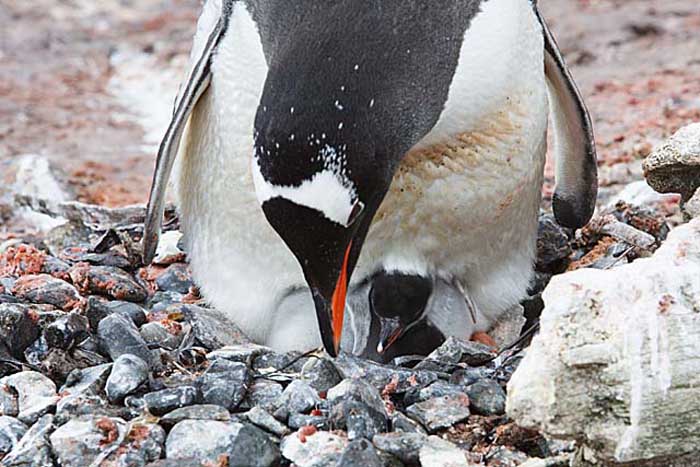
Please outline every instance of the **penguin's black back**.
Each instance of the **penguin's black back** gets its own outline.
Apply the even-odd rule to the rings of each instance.
[[[458,63],[464,35],[484,0],[294,0],[244,0],[258,27],[269,71],[261,108],[269,113],[263,117],[266,123],[272,121],[281,138],[293,133],[296,129],[329,122],[326,128],[318,128],[318,133],[326,133],[334,146],[353,145],[353,141],[346,141],[354,126],[360,127],[353,137],[371,139],[378,153],[395,159],[394,167],[407,151],[432,129],[443,110]],[[281,185],[295,185],[319,170],[313,164],[303,167],[305,174],[286,166],[269,172],[265,164],[261,164],[265,178]],[[339,123],[345,123],[342,131],[337,130]]]

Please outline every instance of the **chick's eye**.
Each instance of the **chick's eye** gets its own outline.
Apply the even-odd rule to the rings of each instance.
[[[354,205],[352,209],[348,218],[347,225],[348,227],[354,224],[358,219],[364,210],[365,206],[362,201],[358,200]]]

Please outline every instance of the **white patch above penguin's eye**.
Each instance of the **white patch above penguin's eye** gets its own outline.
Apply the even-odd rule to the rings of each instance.
[[[342,181],[334,171],[328,169],[315,173],[311,179],[305,180],[298,186],[283,186],[270,183],[262,175],[257,159],[253,158],[252,165],[253,180],[258,200],[261,205],[272,198],[281,197],[299,205],[314,209],[320,212],[328,219],[347,228],[357,220],[364,209],[364,204],[357,197],[355,190]]]

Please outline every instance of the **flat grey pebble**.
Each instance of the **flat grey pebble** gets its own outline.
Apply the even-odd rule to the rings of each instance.
[[[145,394],[142,399],[146,407],[152,415],[160,416],[177,409],[195,404],[198,398],[198,392],[195,387],[187,386],[182,387],[171,388]]]
[[[298,380],[294,380],[285,389],[282,394],[275,403],[276,409],[273,416],[282,421],[286,421],[290,414],[297,413],[306,414],[322,402],[317,392],[308,383]]]
[[[407,464],[417,464],[419,461],[419,452],[422,446],[427,442],[428,438],[426,435],[417,433],[410,433],[395,432],[391,433],[378,434],[373,438],[373,442],[378,449],[389,453],[396,457],[403,462]]]
[[[218,405],[204,405],[194,405],[173,410],[160,418],[160,424],[169,429],[178,423],[185,420],[203,420],[227,422],[231,420],[231,416],[228,410]]]
[[[146,362],[152,363],[152,355],[145,342],[132,321],[120,314],[115,313],[108,316],[99,322],[98,329],[98,333],[100,344],[105,350],[112,360],[116,361],[121,355],[130,354],[137,356]]]
[[[208,404],[213,404],[222,406],[230,410],[236,409],[241,403],[247,392],[251,376],[247,366],[242,363],[233,362],[226,360],[215,360],[209,367],[204,374],[197,379],[195,384],[201,394],[201,402]]]
[[[258,407],[254,407],[243,415],[251,422],[251,423],[268,432],[280,437],[284,436],[289,433],[289,429],[285,425],[281,423],[266,411]]]
[[[149,374],[148,364],[142,359],[135,355],[129,354],[122,354],[114,363],[110,374],[107,380],[105,389],[108,400],[112,403],[116,403],[120,402],[128,395],[132,394],[148,380]]]
[[[175,425],[168,436],[166,443],[166,459],[190,459],[195,458],[203,462],[208,461],[214,463],[227,461],[229,467],[271,467],[277,464],[279,460],[279,449],[269,438],[265,432],[254,426],[240,423],[196,420],[186,420]]]
[[[7,456],[2,459],[2,467],[55,467],[51,446],[49,438],[51,434],[55,430],[54,419],[53,415],[48,414],[43,416],[30,428]]]
[[[431,433],[433,433],[441,429],[448,428],[459,422],[466,420],[470,416],[469,403],[469,398],[463,394],[447,396],[431,399],[408,407],[406,412],[411,417],[418,421]]]
[[[359,439],[349,443],[341,455],[336,467],[384,467],[384,463],[380,457],[375,447],[370,442],[365,439]]]
[[[505,413],[506,393],[496,381],[485,379],[477,382],[467,387],[466,392],[469,397],[472,411],[481,415],[501,415]]]

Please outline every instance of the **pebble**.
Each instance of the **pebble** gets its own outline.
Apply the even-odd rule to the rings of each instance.
[[[160,416],[177,409],[195,404],[198,399],[198,392],[196,388],[191,386],[185,386],[181,387],[166,389],[149,393],[143,396],[143,402],[150,413],[157,416]]]
[[[409,406],[406,411],[408,415],[422,424],[431,434],[441,429],[448,428],[459,422],[466,420],[470,416],[469,404],[469,398],[463,394],[447,396],[432,399]]]
[[[291,414],[288,419],[287,424],[291,429],[296,430],[306,426],[313,426],[320,430],[326,430],[330,428],[330,422],[327,416],[319,415]]]
[[[271,467],[277,464],[279,460],[279,450],[265,432],[254,426],[242,423],[195,420],[185,420],[174,426],[167,438],[166,445],[166,459],[197,459],[201,462],[220,463],[229,467]]]
[[[331,425],[347,431],[349,440],[364,438],[372,439],[374,435],[388,431],[388,416],[381,396],[377,390],[364,380],[358,379],[347,379],[328,391],[327,399],[331,405]]]
[[[467,368],[458,370],[451,374],[450,379],[450,383],[456,385],[464,387],[468,386],[489,377],[489,373],[484,367],[479,367],[475,368]]]
[[[700,188],[698,188],[693,196],[684,204],[683,209],[685,214],[688,219],[692,219],[700,217]]]
[[[342,378],[334,364],[328,358],[317,359],[311,358],[302,366],[301,379],[307,383],[318,392],[326,392],[341,382]]]
[[[243,363],[247,365],[252,365],[253,361],[259,356],[273,352],[271,348],[252,343],[243,343],[241,344],[226,346],[211,352],[206,356],[208,360],[213,361],[222,359],[234,362]]]
[[[289,429],[272,416],[270,413],[258,407],[255,407],[245,413],[245,417],[253,424],[264,430],[273,434],[279,437],[285,436],[289,433]]]
[[[116,361],[121,355],[130,354],[137,356],[148,363],[152,362],[152,358],[151,353],[133,322],[119,313],[115,313],[108,316],[99,322],[98,333],[100,344],[113,361]]]
[[[10,452],[24,435],[28,428],[26,425],[15,418],[7,416],[0,416],[0,458]]]
[[[148,297],[148,292],[144,287],[135,281],[131,275],[119,268],[106,266],[91,266],[85,263],[80,263],[70,269],[70,276],[72,281],[82,292],[110,297],[116,300],[135,302],[144,302]]]
[[[129,408],[121,406],[110,405],[106,399],[102,396],[85,394],[80,394],[75,396],[60,399],[57,405],[55,420],[57,425],[61,425],[69,421],[77,418],[86,416],[95,417],[110,417],[115,418],[130,419],[134,417],[134,413]]]
[[[120,467],[141,467],[148,463],[158,460],[163,455],[166,435],[164,430],[159,425],[151,423],[132,422],[128,427],[124,440],[115,451],[106,458],[104,465],[114,465]]]
[[[370,442],[365,439],[359,439],[349,443],[348,445],[342,453],[336,467],[384,467],[384,463],[380,457],[375,447]]]
[[[275,403],[275,407],[274,416],[279,420],[286,421],[290,414],[306,414],[318,405],[322,403],[317,391],[312,388],[308,383],[299,380],[295,380],[288,385]]]
[[[18,394],[18,413],[17,418],[24,423],[31,425],[37,421],[42,416],[55,409],[58,400],[55,383],[42,374],[34,371],[24,371],[0,379],[0,386],[6,386]]]
[[[151,322],[142,326],[139,331],[147,345],[161,347],[169,350],[173,350],[177,349],[182,341],[183,336],[182,333],[178,335],[171,334],[164,325],[158,322]]]
[[[405,405],[411,405],[418,402],[422,402],[431,399],[451,395],[464,394],[464,389],[459,386],[439,380],[426,387],[416,391],[407,392],[404,398]]]
[[[192,325],[192,330],[197,341],[205,348],[212,350],[227,346],[232,346],[251,342],[236,325],[226,318],[218,311],[193,305],[178,305],[169,308],[169,311],[179,311],[183,314],[185,321]]]
[[[47,414],[40,418],[24,435],[7,456],[2,459],[2,467],[55,467],[49,436],[55,431],[54,416]]]
[[[231,416],[228,410],[220,406],[203,404],[204,405],[194,405],[173,410],[160,418],[160,422],[166,429],[170,429],[178,423],[185,420],[204,420],[226,422],[231,421]]]
[[[55,348],[65,350],[71,349],[89,337],[89,324],[86,317],[77,313],[71,313],[58,319],[46,327],[44,331],[44,337],[49,348]]]
[[[465,453],[452,443],[437,436],[430,436],[426,442],[421,448],[419,454],[420,465],[423,467],[467,467],[468,465]]]
[[[89,395],[98,395],[104,390],[106,382],[112,370],[112,364],[103,364],[84,369],[76,369],[69,374],[63,387],[60,388],[60,392],[64,397],[80,395],[84,394]]]
[[[680,129],[670,138],[654,150],[650,156],[646,158],[643,164],[645,178],[650,186],[660,193],[680,193],[685,201],[689,200],[700,186],[700,123],[693,123]]]
[[[295,433],[287,436],[282,440],[281,449],[283,457],[292,463],[299,467],[335,466],[348,444],[348,439],[339,432],[320,431],[313,434],[301,437],[299,433]]]
[[[268,380],[258,379],[253,382],[241,406],[244,408],[250,408],[257,406],[265,410],[274,412],[277,408],[276,405],[283,392],[284,388],[280,383]]]
[[[201,394],[201,399],[203,403],[223,406],[229,410],[234,410],[239,406],[247,392],[250,381],[250,373],[247,366],[243,363],[231,362],[227,360],[214,360],[204,374],[197,378],[195,385],[199,390]]]
[[[413,387],[421,387],[426,386],[438,379],[437,373],[430,371],[411,370],[403,368],[385,365],[362,359],[342,352],[334,362],[341,374],[346,378],[362,379],[366,381],[376,389],[382,390],[391,383],[395,387],[394,391],[399,393],[404,392]]]
[[[489,467],[517,467],[528,461],[529,457],[523,453],[504,446],[498,446],[489,453]]]
[[[377,448],[391,454],[399,459],[400,461],[411,465],[418,464],[419,460],[419,452],[422,446],[428,441],[428,437],[424,434],[416,433],[410,433],[395,432],[391,433],[378,434],[373,438],[373,442]]]
[[[59,463],[66,466],[90,465],[94,463],[101,454],[119,444],[126,428],[126,422],[122,419],[105,417],[92,418],[73,419],[58,428],[51,434],[50,439],[53,450]]]
[[[28,305],[16,304],[0,303],[0,334],[2,340],[10,354],[16,358],[22,358],[24,351],[40,336],[40,329],[38,323],[38,315],[37,308]]]
[[[427,431],[424,427],[401,412],[399,411],[394,411],[391,416],[391,426],[393,431],[406,433],[410,433],[427,434]]]
[[[86,313],[90,326],[91,330],[97,330],[100,321],[106,317],[113,314],[121,314],[127,317],[133,322],[135,326],[139,327],[145,324],[147,320],[146,311],[140,306],[134,303],[119,301],[105,302],[103,298],[92,296],[88,298]]]
[[[149,376],[148,365],[143,359],[131,354],[122,354],[114,363],[109,377],[106,382],[106,393],[108,400],[112,403],[119,403],[127,396],[133,393],[147,381]]]
[[[467,387],[466,392],[469,398],[470,406],[473,412],[482,415],[501,415],[505,413],[506,394],[498,382],[488,379],[483,379]]]
[[[47,274],[41,274],[39,275],[29,275],[19,278],[14,285],[12,292],[14,296],[24,301],[37,304],[49,304],[65,311],[69,311],[77,307],[81,302],[81,298],[76,288],[67,282]]]
[[[177,263],[169,266],[156,280],[156,284],[161,291],[170,291],[185,294],[189,292],[190,288],[195,286],[187,265],[182,263]]]
[[[555,274],[564,272],[570,263],[570,257],[573,251],[571,247],[567,231],[557,223],[553,215],[549,214],[542,214],[539,219],[537,243],[537,251],[536,270],[543,273]]]

